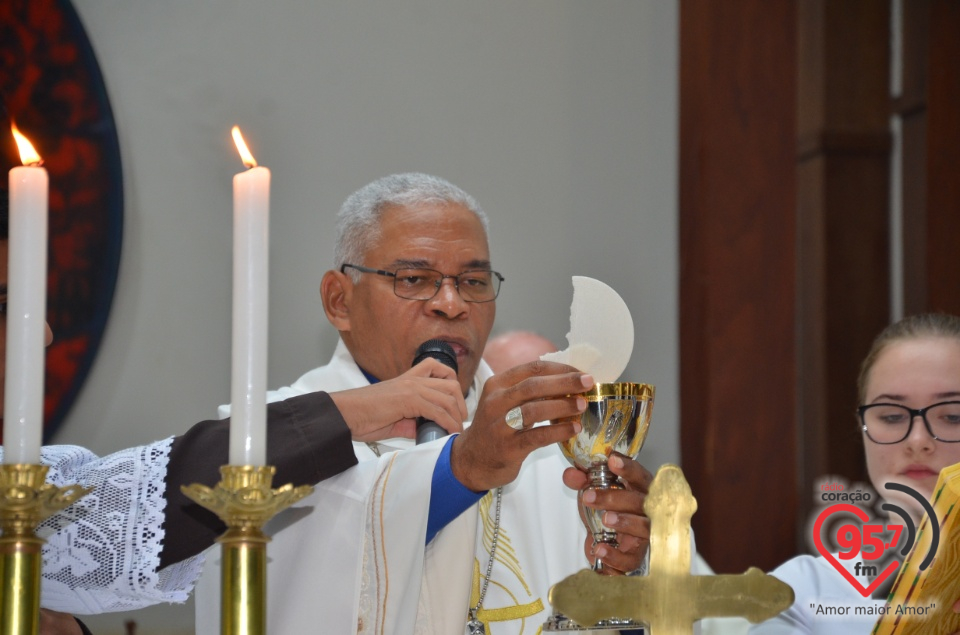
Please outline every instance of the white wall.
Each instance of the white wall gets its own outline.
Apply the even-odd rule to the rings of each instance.
[[[649,467],[678,460],[677,171],[677,0],[528,0],[365,2],[181,0],[164,1],[74,0],[101,63],[119,131],[125,186],[125,224],[119,286],[102,348],[85,389],[55,441],[82,444],[102,453],[178,433],[229,399],[231,222],[231,176],[241,168],[229,135],[230,125],[239,124],[259,161],[273,171],[269,385],[285,384],[328,358],[337,338],[321,312],[317,287],[331,261],[334,215],[346,195],[378,176],[401,171],[425,171],[445,177],[473,194],[490,215],[493,263],[505,276],[496,329],[535,328],[562,345],[568,326],[572,274],[599,278],[620,292],[633,312],[638,337],[624,380],[655,382],[658,392],[652,432],[642,460]],[[181,607],[134,614],[141,635],[191,631],[193,611]],[[120,615],[89,619],[100,635],[123,631]]]

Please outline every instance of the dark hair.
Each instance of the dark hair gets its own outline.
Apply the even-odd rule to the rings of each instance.
[[[862,362],[857,384],[860,403],[864,403],[866,385],[869,379],[869,375],[879,356],[890,344],[900,341],[929,337],[938,338],[954,338],[960,340],[960,317],[944,313],[926,313],[906,317],[886,327],[874,340],[870,350],[866,357]]]

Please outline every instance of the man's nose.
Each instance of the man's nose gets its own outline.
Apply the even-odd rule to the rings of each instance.
[[[433,298],[428,301],[429,308],[433,311],[439,313],[448,318],[453,318],[459,316],[467,311],[467,304],[461,296],[457,286],[456,277],[443,278],[440,282],[440,286]]]

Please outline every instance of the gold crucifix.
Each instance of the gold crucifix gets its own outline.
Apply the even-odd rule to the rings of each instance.
[[[675,465],[664,465],[657,471],[644,506],[651,523],[649,575],[629,577],[601,576],[587,568],[565,579],[550,589],[549,599],[555,610],[583,625],[592,625],[609,618],[629,618],[648,625],[650,635],[684,635],[693,633],[693,622],[708,617],[724,617],[743,616],[753,624],[773,617],[793,603],[794,593],[789,585],[754,568],[740,575],[695,576],[690,574],[690,519],[698,507],[681,469]]]

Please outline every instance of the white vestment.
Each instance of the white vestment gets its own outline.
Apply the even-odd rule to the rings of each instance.
[[[39,525],[36,534],[46,540],[42,550],[41,607],[73,614],[90,614],[137,609],[161,602],[184,602],[200,574],[203,555],[196,556],[157,572],[164,537],[165,479],[172,438],[100,457],[81,447],[64,445],[44,446],[41,450],[41,463],[50,467],[45,482],[58,486],[81,485],[93,490],[64,510],[50,517]]]
[[[410,439],[392,439],[378,445],[379,457],[364,443],[353,444],[360,465],[318,484],[312,495],[278,516],[267,526],[274,539],[268,546],[268,631],[274,635],[296,635],[312,633],[417,634],[449,635],[464,633],[469,607],[476,605],[489,557],[495,507],[492,492],[445,527],[424,548],[432,478],[437,458],[447,438],[416,446]],[[583,553],[586,532],[577,509],[576,493],[562,484],[562,471],[569,466],[556,445],[537,450],[525,460],[517,480],[503,487],[500,529],[491,578],[478,616],[490,635],[537,633],[552,612],[547,596],[550,586],[589,565]],[[329,365],[312,370],[291,386],[269,394],[272,401],[315,390],[336,391],[369,384],[341,340]],[[219,633],[219,554],[209,558],[197,592],[197,632],[203,635]],[[488,366],[482,362],[467,398],[468,419],[473,419],[483,382],[492,374]],[[221,407],[220,416],[228,416],[229,407]]]
[[[849,581],[822,556],[801,555],[789,560],[770,573],[794,588],[795,598],[793,605],[776,617],[751,628],[750,635],[831,635],[835,634],[870,635],[880,616],[878,612],[884,605],[884,601],[862,596]],[[856,564],[865,565],[861,554],[850,560],[841,560],[834,555],[845,569],[865,586],[870,582],[856,570]]]

